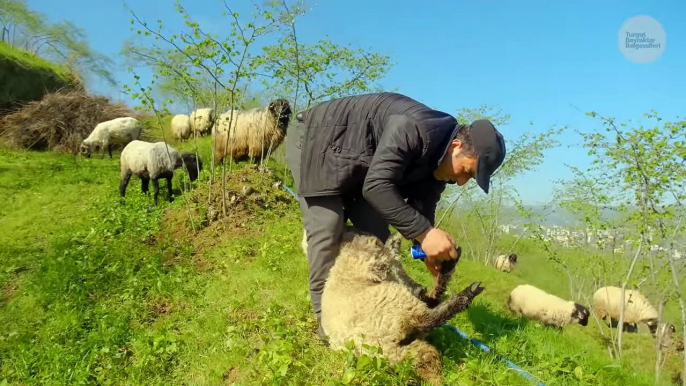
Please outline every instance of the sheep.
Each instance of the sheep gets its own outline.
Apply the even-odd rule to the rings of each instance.
[[[80,153],[90,159],[92,152],[100,150],[103,159],[105,148],[108,152],[111,159],[112,157],[112,145],[119,145],[125,146],[132,141],[139,139],[142,131],[142,123],[135,118],[131,117],[120,117],[97,124],[89,136],[83,140],[80,146]]]
[[[192,132],[196,132],[200,135],[204,135],[210,130],[213,125],[215,121],[215,113],[213,108],[202,108],[196,110],[192,112],[189,118],[190,126]]]
[[[178,114],[173,117],[171,121],[170,128],[172,133],[178,138],[182,140],[188,139],[191,133],[190,118],[187,114]]]
[[[185,166],[191,181],[195,181],[198,176],[198,169],[202,171],[202,160],[191,153],[184,152],[179,155],[178,151],[164,142],[151,143],[138,140],[134,140],[123,149],[120,158],[121,177],[120,184],[120,196],[124,197],[127,186],[132,175],[138,176],[142,182],[142,191],[147,195],[149,181],[152,180],[154,191],[154,205],[157,206],[159,190],[158,178],[165,178],[167,182],[168,200],[172,202],[172,188],[171,183],[175,169]]]
[[[377,237],[360,232],[345,231],[340,251],[326,281],[322,296],[321,326],[328,337],[329,347],[334,350],[344,350],[348,341],[354,342],[354,354],[360,356],[364,344],[381,348],[383,354],[393,366],[407,358],[414,357],[414,365],[418,375],[433,385],[440,385],[442,365],[438,350],[425,340],[425,332],[440,326],[455,315],[467,309],[475,298],[484,290],[480,282],[474,282],[459,293],[442,302],[440,298],[444,293],[459,258],[443,263],[432,293],[428,294],[426,289],[408,276],[401,264],[400,246],[401,236],[396,234],[388,238],[384,245]]]
[[[510,273],[515,267],[517,262],[517,254],[512,254],[506,255],[505,254],[497,256],[495,263],[495,268],[504,272]]]
[[[267,155],[281,144],[285,136],[292,113],[289,102],[285,99],[276,99],[265,108],[257,108],[245,110],[232,110],[221,115],[215,125],[213,132],[216,136],[214,150],[215,160],[221,163],[226,156],[231,157],[236,163],[246,158],[255,159]],[[231,127],[229,131],[229,123],[231,119]]]
[[[637,331],[637,323],[645,323],[655,338],[658,325],[658,315],[657,311],[643,295],[639,291],[626,289],[625,298],[624,328],[631,325]],[[597,317],[604,320],[609,315],[611,325],[619,320],[621,295],[621,287],[607,286],[598,289],[593,295],[594,307],[594,312]]]
[[[548,293],[534,286],[527,284],[523,284],[514,288],[509,295],[507,302],[507,307],[511,312],[521,314],[527,317],[541,322],[547,326],[559,328],[569,325],[576,322],[582,326],[587,326],[590,313],[588,308],[572,301],[568,301],[554,295]]]
[[[308,245],[307,240],[307,234],[305,229],[303,229],[303,237],[301,242],[301,246],[303,251],[305,255],[306,258],[307,256],[307,249]]]

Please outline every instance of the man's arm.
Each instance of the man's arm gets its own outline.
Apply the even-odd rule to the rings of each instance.
[[[430,177],[431,178],[427,178],[427,182],[423,184],[423,189],[419,193],[408,199],[408,204],[412,206],[428,220],[432,227],[435,226],[435,213],[438,201],[439,201],[446,187],[446,183]],[[412,240],[414,245],[418,245],[420,241],[416,240]]]
[[[422,147],[417,127],[410,119],[400,115],[395,115],[390,117],[378,144],[363,185],[362,192],[363,196],[370,204],[391,225],[406,239],[414,239],[426,233],[431,227],[431,222],[421,213],[405,202],[397,186],[402,179],[406,168],[412,159],[421,155]]]

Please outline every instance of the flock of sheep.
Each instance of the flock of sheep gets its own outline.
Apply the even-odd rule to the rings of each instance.
[[[348,226],[340,253],[330,272],[322,297],[322,325],[333,349],[343,349],[349,340],[356,342],[355,349],[359,355],[363,343],[381,347],[384,355],[394,365],[413,354],[418,375],[433,385],[441,384],[441,362],[438,350],[424,339],[425,333],[467,309],[475,297],[485,289],[477,281],[446,300],[441,299],[453,275],[457,259],[444,264],[431,292],[410,278],[401,266],[400,235],[392,235],[385,244],[375,237]],[[186,140],[194,133],[201,136],[211,133],[215,138],[213,153],[218,163],[229,157],[238,162],[247,157],[254,159],[266,156],[283,141],[292,113],[288,100],[276,99],[265,108],[227,111],[217,117],[211,108],[197,109],[189,115],[181,114],[172,117],[170,130],[177,139]],[[142,192],[148,193],[148,184],[152,179],[155,206],[159,192],[158,179],[163,178],[167,180],[168,199],[172,200],[171,182],[175,169],[185,166],[191,181],[196,180],[202,168],[202,160],[187,152],[180,152],[163,141],[151,143],[139,140],[144,125],[133,117],[123,117],[99,123],[81,145],[80,152],[89,158],[93,152],[100,151],[103,157],[106,149],[112,159],[112,146],[124,146],[120,158],[120,194],[123,198],[130,179],[134,174],[142,180]],[[531,285],[525,284],[512,289],[507,301],[507,309],[557,329],[575,323],[586,326],[590,315],[589,308],[547,293]],[[636,290],[626,290],[625,295],[626,306],[624,318],[625,326],[645,323],[653,336],[665,343],[676,330],[671,323],[658,324],[658,313],[646,298]],[[619,319],[621,288],[609,286],[598,289],[593,296],[593,312],[600,319],[611,318],[610,324]],[[517,254],[496,256],[493,266],[497,269],[509,273],[517,266]],[[307,255],[307,238],[303,230],[302,248]]]
[[[228,156],[237,162],[248,157],[252,159],[261,158],[269,154],[283,141],[292,112],[288,101],[284,99],[273,100],[266,108],[258,108],[243,110],[230,110],[216,117],[213,108],[203,108],[195,110],[189,116],[184,114],[174,115],[169,126],[173,136],[183,141],[188,139],[192,133],[203,136],[211,132],[215,138],[213,151],[217,162],[222,162]],[[141,179],[143,193],[147,194],[150,181],[152,181],[154,192],[154,206],[158,204],[159,186],[159,179],[164,178],[167,184],[168,200],[172,202],[172,181],[174,170],[185,167],[191,181],[195,181],[203,168],[202,160],[189,152],[180,152],[163,141],[151,143],[140,140],[144,125],[138,119],[131,117],[119,117],[98,124],[87,138],[83,140],[80,146],[80,153],[90,159],[92,153],[99,151],[103,157],[106,150],[112,159],[112,147],[123,146],[120,158],[120,196],[124,197],[130,178],[134,175]]]
[[[397,364],[412,355],[418,376],[433,385],[440,385],[442,364],[438,350],[424,339],[426,333],[467,309],[471,303],[484,289],[477,281],[447,299],[442,300],[459,258],[444,264],[431,292],[410,278],[401,265],[400,234],[390,236],[386,243],[351,226],[346,226],[341,249],[326,281],[322,296],[322,326],[329,339],[331,349],[343,350],[347,341],[354,341],[357,355],[363,352],[362,343],[379,347],[391,364]],[[589,308],[561,298],[525,283],[514,288],[508,296],[507,308],[512,312],[558,329],[573,323],[587,326],[590,315]],[[625,327],[645,323],[653,336],[666,348],[676,328],[670,322],[658,324],[658,313],[646,298],[636,290],[625,291],[625,306],[624,321]],[[606,286],[597,290],[593,297],[593,313],[603,321],[609,316],[612,323],[620,318],[621,287]],[[517,254],[496,256],[493,267],[504,272],[511,272],[517,264]],[[307,239],[304,231],[301,246],[307,256]]]

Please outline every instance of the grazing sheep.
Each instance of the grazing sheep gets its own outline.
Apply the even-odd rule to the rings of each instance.
[[[582,326],[587,326],[590,313],[588,308],[572,301],[568,301],[544,291],[531,285],[525,284],[515,287],[511,292],[507,302],[507,306],[510,311],[521,314],[529,318],[539,321],[548,326],[552,326],[560,328],[573,323],[578,323]]]
[[[192,112],[189,118],[191,131],[195,132],[199,135],[205,135],[212,127],[215,121],[215,113],[213,108],[202,108],[196,110]]]
[[[120,117],[97,124],[89,136],[83,140],[80,146],[80,153],[90,158],[92,152],[100,150],[103,159],[105,148],[108,152],[111,159],[112,157],[112,146],[116,145],[120,145],[124,146],[140,137],[142,130],[142,124],[136,119],[132,117]]]
[[[236,162],[248,158],[252,159],[261,158],[278,147],[283,141],[292,112],[289,103],[286,99],[278,99],[273,101],[265,108],[257,108],[245,110],[232,110],[221,115],[217,121],[213,130],[216,136],[214,151],[216,161],[221,163],[226,156],[230,157]],[[231,127],[229,131],[229,120],[231,120]]]
[[[503,255],[505,254],[497,256],[495,263],[495,268],[504,272],[510,273],[515,267],[517,262],[517,254]]]
[[[397,234],[391,236],[384,245],[377,237],[349,231],[345,233],[340,252],[331,270],[322,294],[322,326],[329,339],[329,346],[335,350],[345,349],[346,342],[353,340],[355,355],[361,355],[364,344],[382,348],[383,355],[394,365],[409,357],[414,357],[414,364],[419,376],[433,385],[440,385],[442,364],[438,350],[424,339],[424,333],[443,324],[455,315],[467,309],[475,297],[484,291],[479,282],[474,282],[459,293],[442,302],[440,300],[453,273],[457,259],[444,263],[432,293],[427,295],[426,289],[408,276],[402,267],[400,249],[401,236]]]
[[[672,323],[667,322],[663,323],[660,323],[657,329],[656,336],[656,344],[660,345],[663,350],[671,346],[674,342],[673,338],[676,331],[675,327]]]
[[[182,140],[189,139],[191,132],[190,117],[185,114],[178,114],[173,117],[170,124],[171,132],[178,138]]]
[[[645,323],[649,328],[652,335],[655,337],[658,325],[658,315],[657,311],[643,295],[639,291],[626,289],[625,298],[624,328],[630,325],[637,331],[637,323]],[[611,319],[610,324],[618,322],[620,312],[621,292],[621,287],[607,286],[598,289],[594,294],[593,298],[594,304],[594,312],[597,317],[604,320],[609,315]]]
[[[154,205],[157,205],[159,190],[158,179],[165,178],[167,182],[168,198],[172,202],[172,180],[175,170],[185,165],[191,181],[195,181],[198,176],[198,169],[202,170],[202,160],[187,152],[179,154],[177,150],[163,142],[152,143],[136,140],[128,144],[123,150],[120,159],[121,166],[120,196],[124,197],[127,186],[132,175],[138,176],[142,182],[142,191],[147,194],[149,181],[152,180],[154,191]]]

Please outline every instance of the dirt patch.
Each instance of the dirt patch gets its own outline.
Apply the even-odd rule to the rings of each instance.
[[[231,367],[224,372],[223,377],[224,385],[228,385],[226,386],[232,385],[239,380],[240,380],[241,376],[239,369],[235,367]]]
[[[65,151],[77,155],[81,141],[89,135],[98,123],[120,117],[131,116],[141,119],[143,117],[135,113],[123,103],[111,103],[108,98],[90,95],[80,90],[61,90],[47,94],[40,100],[27,103],[17,110],[3,117],[0,121],[0,137],[11,146],[24,149]]]
[[[4,285],[0,291],[0,304],[3,304],[9,301],[18,292],[19,286],[19,281],[16,277]]]
[[[270,169],[258,167],[252,163],[241,167],[234,167],[231,173],[227,173],[225,184],[226,200],[226,215],[224,215],[221,176],[221,169],[217,168],[215,181],[210,189],[204,181],[193,191],[188,202],[183,204],[181,208],[169,210],[164,214],[163,229],[159,234],[157,242],[169,242],[179,245],[190,246],[192,259],[201,270],[210,269],[211,264],[202,257],[204,251],[211,249],[231,238],[242,238],[259,235],[262,231],[266,222],[284,215],[295,202],[294,198],[280,187],[280,183]],[[165,256],[165,260],[170,261],[175,259],[171,256]]]

